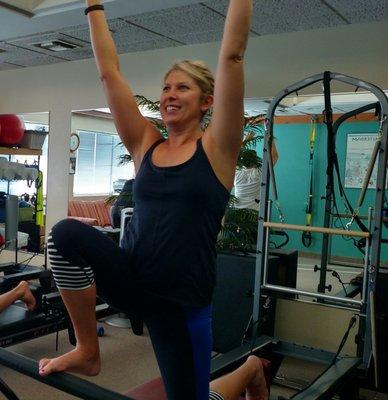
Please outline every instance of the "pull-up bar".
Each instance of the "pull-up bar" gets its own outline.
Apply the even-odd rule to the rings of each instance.
[[[371,237],[369,232],[355,231],[331,228],[318,227],[302,225],[284,224],[280,223],[268,222],[264,222],[263,224],[265,228],[274,228],[284,230],[304,231],[335,235],[356,237],[367,238]]]
[[[134,400],[134,399],[112,391],[75,376],[64,372],[54,374],[44,377],[40,376],[38,372],[38,362],[21,355],[11,352],[11,351],[0,348],[0,364],[19,372],[45,384],[53,387],[85,400]]]

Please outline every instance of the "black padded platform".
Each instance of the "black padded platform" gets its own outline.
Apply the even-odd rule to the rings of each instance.
[[[50,294],[52,305],[47,307],[49,312],[35,311],[27,311],[23,302],[17,302],[7,308],[4,312],[0,314],[0,347],[4,347],[53,333],[71,327],[69,319],[63,305],[60,305],[60,298],[58,292]],[[98,302],[96,309],[96,318],[99,319],[110,315],[115,312],[105,303]]]
[[[66,329],[68,325],[66,320],[61,316],[47,316],[42,312],[30,311],[26,310],[23,303],[20,303],[20,306],[16,304],[10,306],[0,314],[0,346],[4,347],[45,335],[55,332],[59,330]]]

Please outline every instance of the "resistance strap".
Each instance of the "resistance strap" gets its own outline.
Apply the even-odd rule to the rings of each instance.
[[[365,197],[365,193],[369,183],[370,179],[377,157],[381,142],[381,122],[380,127],[377,138],[366,173],[357,203],[355,210],[350,203],[343,188],[340,175],[339,168],[338,158],[336,152],[334,159],[334,165],[337,177],[339,192],[342,199],[345,205],[351,213],[352,217],[350,222],[346,226],[349,230],[353,222],[357,222],[356,223],[363,232],[368,232],[368,228],[362,222],[359,216],[359,209],[362,205]],[[355,242],[356,247],[364,254],[363,248],[365,247],[366,243],[365,237]]]
[[[310,177],[310,181],[308,195],[306,205],[306,226],[311,226],[313,217],[313,184],[314,170],[313,166],[314,156],[314,152],[316,136],[316,116],[312,116],[311,119],[310,135],[309,144],[309,159]],[[304,231],[301,238],[302,242],[305,247],[310,247],[312,243],[312,233],[308,231]]]
[[[342,184],[337,153],[334,148],[334,167],[336,174],[338,186],[339,194],[345,207],[352,216],[351,222],[347,224],[349,229],[353,222],[357,224],[362,231],[367,232],[368,229],[358,216],[358,207],[362,202],[362,200],[360,204],[360,199],[363,200],[363,196],[361,192],[356,209],[353,208],[348,199]],[[379,103],[376,103],[365,106],[359,108],[350,113],[345,114],[336,121],[335,126],[334,132],[336,134],[340,125],[347,119],[352,116],[360,114],[371,109],[375,108],[375,117],[379,116],[381,119],[381,109]],[[362,238],[358,240],[353,240],[355,245],[361,253],[365,253],[363,249],[366,244],[365,238]],[[338,208],[336,203],[335,195],[333,199],[334,206],[338,213],[332,215],[339,215]],[[374,153],[376,150],[378,145],[375,145]],[[381,137],[378,133],[378,138]],[[380,131],[381,129],[381,123],[380,125]]]
[[[44,201],[43,196],[43,175],[42,171],[38,171],[38,177],[36,183],[37,190],[36,203],[36,225],[40,226],[44,226],[43,202]]]

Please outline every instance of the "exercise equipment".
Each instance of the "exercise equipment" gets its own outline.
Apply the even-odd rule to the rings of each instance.
[[[136,387],[130,390],[125,394],[128,396],[132,396],[139,400],[167,400],[167,396],[164,389],[163,382],[161,378],[157,378]],[[261,358],[262,365],[268,391],[270,393],[271,373],[271,365],[270,361],[265,359]],[[244,400],[246,396],[241,396],[239,400]]]
[[[252,324],[253,289],[255,274],[255,254],[233,253],[224,252],[217,255],[216,269],[217,283],[214,291],[212,309],[213,350],[220,353],[225,353],[239,347],[250,335]],[[296,288],[297,262],[298,255],[297,251],[271,249],[268,262],[268,280],[273,284],[283,285],[290,288]],[[270,336],[274,334],[276,303],[276,298],[271,304],[267,304],[263,310],[265,315],[260,324],[260,333]],[[224,307],[228,305],[226,313]]]
[[[114,315],[106,319],[107,324],[115,327],[128,329],[131,328],[134,334],[139,336],[143,334],[143,321],[140,317],[138,318],[133,315],[130,317],[123,313],[120,312],[116,315]],[[134,211],[133,207],[128,207],[122,208],[121,206],[120,215],[120,225],[119,245],[120,245],[124,235],[125,227],[132,217]],[[134,182],[127,181],[125,185],[127,185],[127,190]],[[121,200],[127,202],[125,195]],[[123,205],[124,203],[122,202],[119,204]]]
[[[36,214],[35,221],[37,226],[44,226],[44,216],[43,211],[44,213],[43,206],[44,203],[43,198],[43,175],[42,171],[38,171],[38,176],[36,184],[37,191],[36,204]]]
[[[165,395],[164,389],[161,380],[157,379],[135,388],[131,390],[125,395],[104,388],[76,376],[63,372],[54,374],[44,377],[40,376],[38,372],[38,362],[21,355],[12,352],[0,347],[0,364],[32,378],[42,383],[53,387],[79,398],[87,400],[163,400]],[[231,351],[212,360],[211,371],[211,377],[214,379],[236,368],[245,361],[247,357],[253,350],[254,354],[264,347],[270,345],[271,341],[267,338],[263,338],[255,343],[247,343],[239,349]],[[8,400],[20,400],[10,387],[0,380],[0,391],[5,395]],[[267,386],[269,387],[272,378],[271,365],[268,360],[262,359]]]
[[[37,361],[28,358],[9,351],[5,349],[0,348],[0,363],[5,366],[25,375],[29,376],[36,380],[77,397],[88,400],[136,400],[134,399],[101,387],[90,382],[72,375],[64,372],[54,374],[44,377],[40,376],[38,372],[39,369]],[[8,397],[8,399],[17,400],[19,398],[13,393],[13,397]]]
[[[5,237],[6,245],[9,250],[15,250],[15,253],[17,253],[18,243],[17,244],[18,238],[18,224],[19,216],[18,197],[14,195],[8,195],[5,202],[5,219],[6,223],[5,228]]]
[[[309,159],[310,177],[308,195],[306,205],[306,226],[312,225],[313,217],[313,189],[314,167],[314,152],[316,136],[316,124],[317,118],[315,115],[311,117],[311,122],[309,144]],[[303,244],[307,248],[311,246],[312,242],[312,236],[311,231],[303,231],[301,239]]]
[[[264,293],[274,296],[278,293],[283,293],[310,297],[316,300],[316,305],[354,311],[359,317],[357,356],[346,358],[340,357],[339,353],[328,352],[324,354],[317,349],[283,341],[278,341],[271,351],[281,355],[286,354],[297,358],[306,357],[312,360],[326,360],[328,367],[324,373],[304,391],[292,398],[299,399],[329,399],[334,393],[341,393],[341,386],[351,381],[351,388],[358,388],[358,377],[377,376],[378,390],[388,390],[383,378],[387,368],[387,362],[378,357],[377,362],[373,363],[373,355],[382,348],[386,348],[386,337],[378,333],[383,324],[388,325],[386,316],[381,309],[382,299],[388,297],[384,294],[381,276],[379,276],[381,235],[387,160],[388,112],[388,99],[382,90],[367,82],[341,74],[326,72],[309,77],[286,88],[276,95],[269,106],[265,123],[266,131],[263,154],[262,181],[258,227],[258,239],[253,307],[253,335],[257,334],[263,312]],[[283,98],[302,89],[322,81],[325,101],[324,122],[327,128],[327,149],[328,159],[325,204],[325,215],[323,227],[289,225],[282,223],[278,224],[271,221],[271,207],[273,202],[277,207],[278,196],[271,154],[271,148],[275,110]],[[334,186],[334,166],[331,160],[335,159],[335,132],[333,128],[333,119],[330,90],[332,81],[337,81],[370,91],[376,96],[381,110],[380,123],[380,141],[375,161],[378,167],[374,210],[369,210],[367,226],[359,231],[354,230],[334,229],[330,227],[330,220]],[[275,228],[314,232],[323,234],[323,242],[326,247],[330,236],[334,234],[365,239],[364,280],[361,299],[355,299],[339,296],[330,296],[325,293],[326,287],[327,254],[322,254],[318,292],[310,292],[268,283],[269,247],[269,230]],[[375,308],[370,301],[372,292],[375,299]],[[269,191],[271,187],[274,201],[269,200]],[[363,201],[363,192],[359,198],[359,203]]]
[[[11,146],[19,144],[23,138],[25,129],[25,126],[23,120],[15,114],[0,114],[0,124],[1,128],[0,135],[0,145],[5,146]]]
[[[111,214],[112,224],[114,228],[120,228],[121,220],[121,211],[125,208],[134,207],[133,196],[133,188],[134,178],[126,181],[111,209]]]

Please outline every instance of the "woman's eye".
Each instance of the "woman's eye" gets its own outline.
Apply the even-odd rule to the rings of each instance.
[[[166,86],[165,87],[164,86],[162,90],[164,91],[162,92],[166,92],[169,88],[170,87]]]
[[[180,88],[180,89],[185,90],[189,89],[187,88],[189,87],[185,85],[181,85]]]

